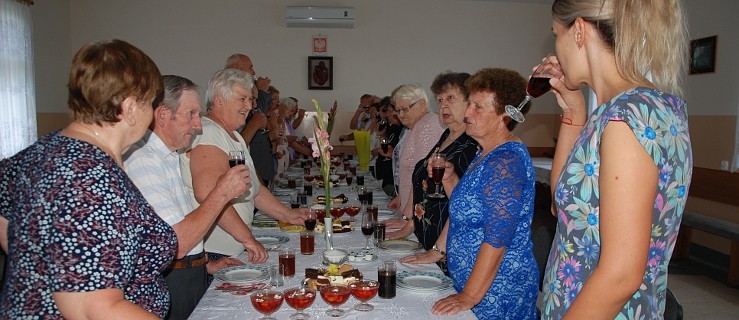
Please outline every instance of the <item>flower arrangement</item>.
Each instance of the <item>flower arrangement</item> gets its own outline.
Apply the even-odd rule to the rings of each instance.
[[[324,181],[325,197],[325,207],[326,217],[330,217],[330,203],[331,205],[330,186],[331,150],[334,150],[330,143],[330,133],[332,129],[334,119],[333,114],[335,111],[336,103],[329,114],[328,119],[324,119],[324,115],[318,102],[314,99],[311,99],[317,112],[316,117],[316,124],[314,128],[314,137],[308,139],[312,148],[312,157],[320,159],[320,171]]]

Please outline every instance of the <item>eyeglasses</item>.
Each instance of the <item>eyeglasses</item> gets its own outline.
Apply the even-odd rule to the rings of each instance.
[[[421,101],[421,99],[419,99],[412,103],[407,107],[403,108],[397,108],[397,105],[396,108],[397,113],[401,114],[402,113],[408,113],[412,107],[414,107],[417,103]]]

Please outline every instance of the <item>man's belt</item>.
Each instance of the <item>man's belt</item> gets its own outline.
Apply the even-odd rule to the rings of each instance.
[[[201,252],[201,253],[184,257],[185,258],[174,260],[168,268],[172,270],[180,269],[193,268],[206,264],[208,260],[205,252]]]

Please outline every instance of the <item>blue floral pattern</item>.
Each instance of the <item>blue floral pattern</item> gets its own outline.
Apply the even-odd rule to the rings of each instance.
[[[664,311],[667,282],[667,268],[678,233],[692,173],[692,156],[685,103],[676,97],[647,88],[639,87],[625,92],[596,109],[577,140],[556,185],[555,198],[558,220],[557,231],[549,258],[542,290],[544,296],[543,319],[560,319],[568,309],[586,281],[598,264],[600,252],[599,213],[600,202],[598,186],[599,166],[599,150],[601,136],[609,121],[622,121],[628,124],[646,152],[651,156],[659,171],[658,191],[654,204],[649,255],[642,284],[639,289],[623,307],[615,319],[661,319]]]
[[[536,302],[538,290],[538,268],[532,251],[531,230],[534,202],[534,171],[533,166],[525,144],[508,142],[500,146],[482,158],[479,153],[452,192],[449,204],[449,228],[447,248],[448,269],[456,290],[460,293],[468,280],[483,242],[498,248],[505,247],[505,252],[499,268],[491,286],[481,302],[472,309],[478,319],[536,319]]]

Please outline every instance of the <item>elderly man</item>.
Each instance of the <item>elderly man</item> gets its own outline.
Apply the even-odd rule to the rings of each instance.
[[[258,77],[255,82],[258,93],[255,107],[252,113],[246,122],[241,134],[244,139],[250,146],[249,151],[254,162],[255,168],[258,174],[265,186],[269,186],[269,184],[276,174],[276,167],[272,155],[271,144],[267,116],[269,107],[272,103],[271,95],[268,92],[271,82],[270,78]],[[234,69],[242,71],[252,76],[256,75],[252,61],[247,55],[237,53],[228,57],[225,66],[226,69]]]
[[[233,258],[224,258],[214,261],[208,261],[203,249],[203,239],[216,221],[225,205],[236,196],[246,191],[251,179],[246,166],[237,166],[228,170],[205,200],[196,209],[191,203],[180,173],[180,157],[177,150],[188,147],[197,133],[201,129],[199,96],[196,85],[189,80],[178,76],[168,75],[163,77],[165,91],[164,100],[154,109],[154,120],[151,126],[152,130],[137,144],[130,149],[125,157],[125,168],[127,173],[159,216],[166,222],[173,226],[178,239],[177,258],[164,274],[169,289],[172,305],[167,319],[186,319],[195,307],[207,288],[207,275],[225,267],[244,264]]]

